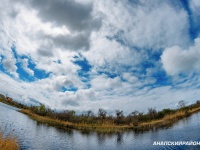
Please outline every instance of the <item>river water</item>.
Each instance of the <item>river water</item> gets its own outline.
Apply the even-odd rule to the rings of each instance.
[[[151,131],[140,133],[136,133],[132,131],[121,133],[107,134],[103,133],[91,132],[86,132],[75,130],[63,130],[52,127],[45,124],[38,123],[38,122],[31,119],[27,116],[21,113],[17,112],[15,108],[0,103],[0,127],[6,135],[11,134],[17,137],[22,150],[142,150],[142,149],[146,150],[153,149],[157,150],[162,149],[182,150],[187,149],[200,149],[200,146],[164,146],[153,145],[154,141],[200,141],[200,113],[195,114],[188,118],[180,121],[172,126],[166,129],[159,129],[155,131]]]

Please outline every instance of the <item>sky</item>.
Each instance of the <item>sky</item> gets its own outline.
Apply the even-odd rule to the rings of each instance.
[[[93,110],[94,112],[101,108],[113,113],[116,109],[123,110],[125,114],[136,110],[145,111],[149,108],[155,108],[158,110],[165,108],[176,108],[179,100],[186,100],[188,104],[193,103],[200,98],[200,0],[194,0],[124,0],[122,1],[116,0],[28,0],[24,1],[18,0],[1,0],[0,7],[0,93],[4,94],[11,97],[16,101],[33,105],[41,103],[53,109],[61,110],[65,109],[79,111]]]

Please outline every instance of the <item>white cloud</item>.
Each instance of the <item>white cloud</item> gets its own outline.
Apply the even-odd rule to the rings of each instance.
[[[142,48],[151,48],[156,49],[163,48],[167,46],[177,45],[175,44],[186,46],[190,40],[188,35],[188,31],[189,25],[187,12],[183,9],[174,8],[169,4],[165,1],[159,1],[153,2],[145,0],[135,4],[130,5],[130,3],[126,1],[104,1],[98,2],[98,6],[99,10],[106,15],[105,23],[107,28],[112,27],[114,32],[123,31],[122,38],[125,42],[127,44],[131,46]]]
[[[16,63],[16,59],[14,58],[4,58],[2,61],[3,66],[5,70],[15,77],[18,78],[18,74],[16,72],[17,68]]]
[[[105,90],[114,89],[120,87],[121,83],[120,79],[119,77],[111,78],[110,78],[105,75],[100,75],[102,76],[99,76],[95,78],[91,81],[92,88],[93,88],[98,91],[99,90]]]
[[[195,34],[198,34],[195,36],[199,36],[199,29],[200,15],[200,2],[197,0],[193,0],[189,1],[191,13],[191,17],[193,25],[192,23],[192,25],[194,29]]]
[[[126,71],[128,65],[130,70],[137,70],[142,68],[137,68],[138,64],[141,64],[146,58],[146,49],[151,49],[153,54],[153,51],[163,49],[174,45],[178,45],[182,47],[187,47],[190,42],[189,29],[189,20],[187,12],[183,9],[173,7],[171,4],[166,1],[158,1],[154,2],[146,1],[141,1],[135,4],[131,4],[127,1],[102,1],[94,1],[94,8],[102,13],[103,23],[101,28],[98,32],[94,32],[91,37],[91,47],[90,51],[83,53],[84,55],[94,67],[92,71],[101,71],[103,70],[112,73],[120,74]]]
[[[196,38],[195,41],[194,45],[188,48],[190,49],[186,50],[180,49],[182,48],[178,46],[174,46],[166,49],[163,53],[161,57],[162,63],[163,63],[163,67],[165,70],[169,75],[173,75],[186,72],[193,72],[198,70],[199,72],[200,66],[200,62],[199,58],[200,52],[200,38]]]
[[[136,83],[134,82],[138,81],[138,78],[134,76],[130,73],[123,73],[123,77],[122,75],[123,79],[124,79],[129,82],[132,83]]]
[[[104,32],[102,33],[97,32],[92,35],[91,47],[90,51],[84,52],[83,54],[87,59],[89,62],[93,67],[93,71],[102,71],[102,67],[104,71],[112,73],[120,73],[126,70],[125,69],[125,68],[121,66],[131,66],[131,69],[134,69],[135,65],[139,64],[141,60],[141,57],[139,53],[127,47],[122,45],[116,41],[114,40],[110,40],[105,37],[106,36]]]
[[[199,12],[200,4],[199,0],[191,0],[190,2],[190,6],[192,10],[194,13],[194,15],[200,15],[200,10]]]
[[[76,92],[77,98],[81,101],[89,101],[87,100],[92,101],[96,100],[97,96],[97,93],[94,89],[90,88],[91,89],[80,89]]]
[[[33,76],[34,75],[34,71],[32,70],[28,67],[29,63],[28,64],[28,59],[24,59],[20,62],[22,62],[22,67],[29,75]]]

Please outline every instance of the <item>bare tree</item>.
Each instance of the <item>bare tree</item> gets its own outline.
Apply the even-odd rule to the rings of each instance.
[[[87,113],[87,117],[90,117],[94,115],[92,111],[90,110],[88,110]]]
[[[149,108],[148,111],[148,113],[151,119],[155,119],[157,114],[157,112],[155,108]]]
[[[106,114],[107,114],[106,110],[105,110],[101,108],[100,108],[98,112],[98,114],[101,119],[105,119],[106,118]]]
[[[198,106],[200,104],[200,100],[197,100],[196,103]]]
[[[116,114],[117,118],[123,116],[123,111],[117,110],[116,109]]]
[[[131,114],[132,116],[137,117],[139,114],[139,112],[137,111],[133,111]]]
[[[117,110],[116,111],[116,117],[117,117],[115,122],[118,124],[121,124],[123,122],[124,114],[123,116],[123,111]]]
[[[184,100],[180,100],[178,103],[177,107],[180,108],[182,108],[186,106],[187,102]]]

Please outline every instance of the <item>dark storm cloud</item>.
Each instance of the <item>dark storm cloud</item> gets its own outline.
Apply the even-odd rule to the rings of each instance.
[[[88,50],[89,48],[89,39],[90,33],[85,33],[72,36],[74,35],[70,36],[71,35],[66,36],[60,35],[55,37],[51,37],[56,45],[57,46],[61,48],[66,48],[71,50],[75,49],[76,50],[85,49],[83,50]]]
[[[35,8],[38,12],[39,17],[45,22],[52,22],[59,26],[66,25],[70,30],[77,31],[81,31],[97,29],[100,27],[101,23],[99,19],[95,19],[93,15],[92,16],[93,8],[92,4],[82,4],[75,1],[69,0],[30,0],[31,7]]]
[[[63,25],[67,26],[72,34],[64,36],[63,35],[59,35],[55,37],[52,37],[48,36],[48,38],[52,39],[55,45],[62,48],[70,50],[79,50],[81,49],[88,50],[90,45],[89,40],[91,32],[100,28],[101,24],[101,23],[100,19],[94,18],[96,17],[92,15],[93,9],[93,8],[92,4],[81,4],[75,1],[69,0],[56,0],[58,1],[52,0],[31,0],[30,2],[31,6],[37,10],[38,10],[38,16],[45,22],[52,22],[54,25],[59,26],[63,26]]]
[[[70,33],[69,35],[59,35],[57,36],[45,35],[45,33],[40,33],[41,36],[39,38],[44,39],[42,38],[47,38],[47,39],[52,41],[55,45],[68,50],[88,50],[90,45],[89,41],[91,33],[98,30],[101,26],[101,19],[98,17],[93,15],[93,5],[90,3],[85,3],[85,4],[70,0],[29,0],[25,2],[17,1],[24,5],[30,8],[31,9],[35,9],[37,12],[37,16],[44,22],[51,22],[54,26],[59,27],[65,26],[69,29]]]
[[[89,42],[90,44],[89,38],[91,33],[89,32],[84,32],[73,35],[70,34],[66,35],[59,35],[55,36],[47,35],[44,34],[46,33],[42,32],[38,34],[37,33],[37,37],[44,40],[45,38],[46,43],[43,43],[39,49],[37,51],[38,54],[42,56],[46,56],[49,57],[54,55],[52,47],[53,47],[52,42],[56,48],[57,47],[58,47],[62,49],[62,50],[66,50],[65,49],[73,51],[74,50],[88,50],[90,45]]]
[[[49,49],[49,50],[45,48],[41,48],[37,50],[37,53],[42,56],[47,57],[52,57],[53,56],[53,52]]]

